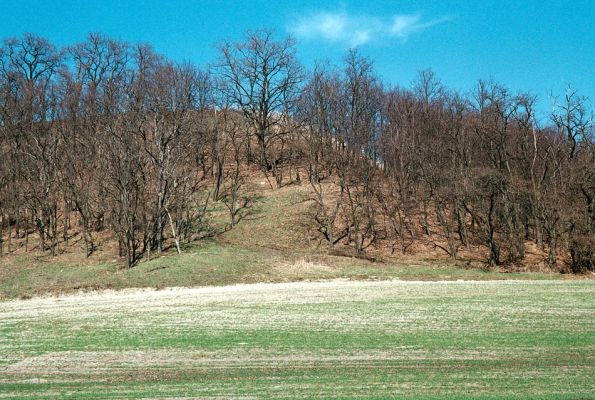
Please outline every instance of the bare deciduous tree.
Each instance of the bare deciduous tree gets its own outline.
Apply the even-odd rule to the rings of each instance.
[[[219,47],[220,59],[217,65],[217,71],[224,85],[224,92],[230,105],[240,111],[249,122],[257,139],[258,151],[258,161],[263,171],[271,170],[280,184],[280,175],[277,169],[283,157],[275,147],[288,132],[286,122],[293,109],[303,77],[302,68],[295,57],[295,41],[289,37],[279,41],[275,40],[273,31],[259,30],[247,33],[243,41],[234,43],[228,42]]]

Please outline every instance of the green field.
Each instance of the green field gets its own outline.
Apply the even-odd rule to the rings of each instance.
[[[587,281],[413,282],[332,280],[334,281],[245,285],[196,289],[130,290],[0,302],[0,398],[140,398],[145,397],[184,398],[564,398],[568,399],[595,398],[595,283]]]

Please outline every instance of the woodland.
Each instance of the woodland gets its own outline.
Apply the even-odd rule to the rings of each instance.
[[[94,32],[84,41],[61,49],[33,33],[3,40],[0,49],[0,256],[6,256],[22,245],[25,251],[53,256],[71,245],[73,235],[83,238],[80,251],[91,257],[96,250],[98,237],[109,236],[117,245],[118,256],[128,269],[167,250],[182,253],[186,244],[202,240],[209,235],[204,222],[212,203],[224,204],[228,215],[227,229],[234,229],[250,212],[254,198],[246,188],[247,170],[257,170],[272,188],[298,185],[310,187],[310,210],[304,217],[311,226],[311,237],[330,249],[341,247],[359,256],[380,249],[392,254],[414,253],[418,242],[427,241],[450,258],[460,259],[465,250],[476,249],[487,267],[522,264],[529,244],[541,249],[543,261],[558,271],[578,274],[595,270],[595,125],[590,100],[572,88],[552,96],[554,107],[546,119],[539,115],[535,94],[513,91],[492,80],[481,80],[465,94],[446,87],[432,70],[421,70],[415,80],[402,86],[386,83],[375,71],[373,62],[356,49],[347,51],[340,66],[323,61],[308,69],[299,62],[292,37],[279,38],[270,30],[249,31],[241,40],[220,43],[217,57],[207,68],[166,59],[147,44],[129,44]]]

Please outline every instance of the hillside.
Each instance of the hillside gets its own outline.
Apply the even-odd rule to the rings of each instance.
[[[242,40],[221,42],[217,62],[206,70],[190,63],[176,63],[145,45],[135,45],[94,32],[82,42],[61,48],[30,32],[0,45],[0,250],[3,296],[27,296],[38,292],[108,287],[195,285],[337,277],[392,277],[411,265],[463,267],[460,272],[424,273],[443,277],[482,276],[482,269],[497,273],[553,272],[592,276],[595,271],[595,131],[589,99],[569,88],[544,122],[535,118],[535,96],[525,92],[514,92],[498,82],[480,80],[474,90],[463,94],[445,86],[432,70],[422,70],[408,88],[388,85],[374,69],[374,61],[356,49],[348,50],[339,65],[320,65],[309,71],[298,61],[295,42],[265,29],[246,33]]]
[[[36,251],[24,252],[24,239],[14,242],[16,250],[0,259],[0,298],[27,297],[51,293],[58,294],[80,290],[117,289],[132,287],[185,287],[264,282],[280,282],[342,278],[353,279],[456,280],[529,279],[584,279],[590,276],[561,274],[536,265],[512,270],[505,268],[485,269],[480,261],[454,260],[429,245],[417,248],[408,254],[374,251],[367,252],[364,257],[356,255],[348,246],[336,246],[332,251],[316,233],[308,214],[312,206],[311,189],[307,184],[300,185],[294,184],[273,190],[259,172],[252,172],[245,188],[255,199],[248,216],[231,229],[225,228],[229,219],[227,209],[220,203],[212,203],[208,230],[211,235],[201,241],[183,245],[181,256],[177,254],[174,246],[170,247],[162,256],[144,261],[132,268],[127,268],[114,255],[116,243],[112,237],[104,236],[99,241],[97,251],[88,258],[84,258],[84,246],[79,233],[73,231],[69,244],[59,243],[59,255],[40,254]],[[470,259],[482,260],[479,250],[477,254],[468,254]],[[35,236],[31,234],[30,241],[35,243]],[[535,259],[544,256],[536,254]]]

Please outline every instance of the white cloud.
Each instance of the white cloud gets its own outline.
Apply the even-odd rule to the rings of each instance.
[[[447,21],[450,17],[443,17],[438,19],[422,22],[420,14],[402,14],[393,16],[393,22],[390,28],[390,33],[395,36],[403,40],[405,40],[412,34],[426,29],[437,24]]]
[[[352,46],[356,46],[367,43],[371,39],[373,30],[377,24],[373,20],[365,18],[355,18],[344,13],[335,13],[324,12],[303,17],[296,21],[289,29],[294,34],[300,38],[313,40],[321,38],[329,42],[343,42]]]
[[[347,19],[345,15],[341,14],[325,13],[321,13],[309,18],[302,18],[293,28],[293,33],[301,37],[308,39],[319,37],[329,41],[336,41],[341,40],[344,36],[347,23]]]
[[[410,35],[420,32],[432,26],[448,20],[448,17],[427,21],[423,21],[420,14],[397,14],[388,19],[374,16],[358,16],[350,15],[345,12],[321,12],[297,18],[288,28],[291,33],[303,40],[313,40],[322,39],[330,43],[341,44],[354,47],[366,44],[370,42],[392,38],[397,38],[404,42]]]
[[[354,31],[350,41],[351,46],[356,47],[363,44],[367,43],[371,38],[372,34],[371,30],[367,29],[359,29]]]
[[[401,38],[406,38],[419,23],[420,17],[419,15],[396,15],[393,19],[393,23],[390,30],[392,34]]]

